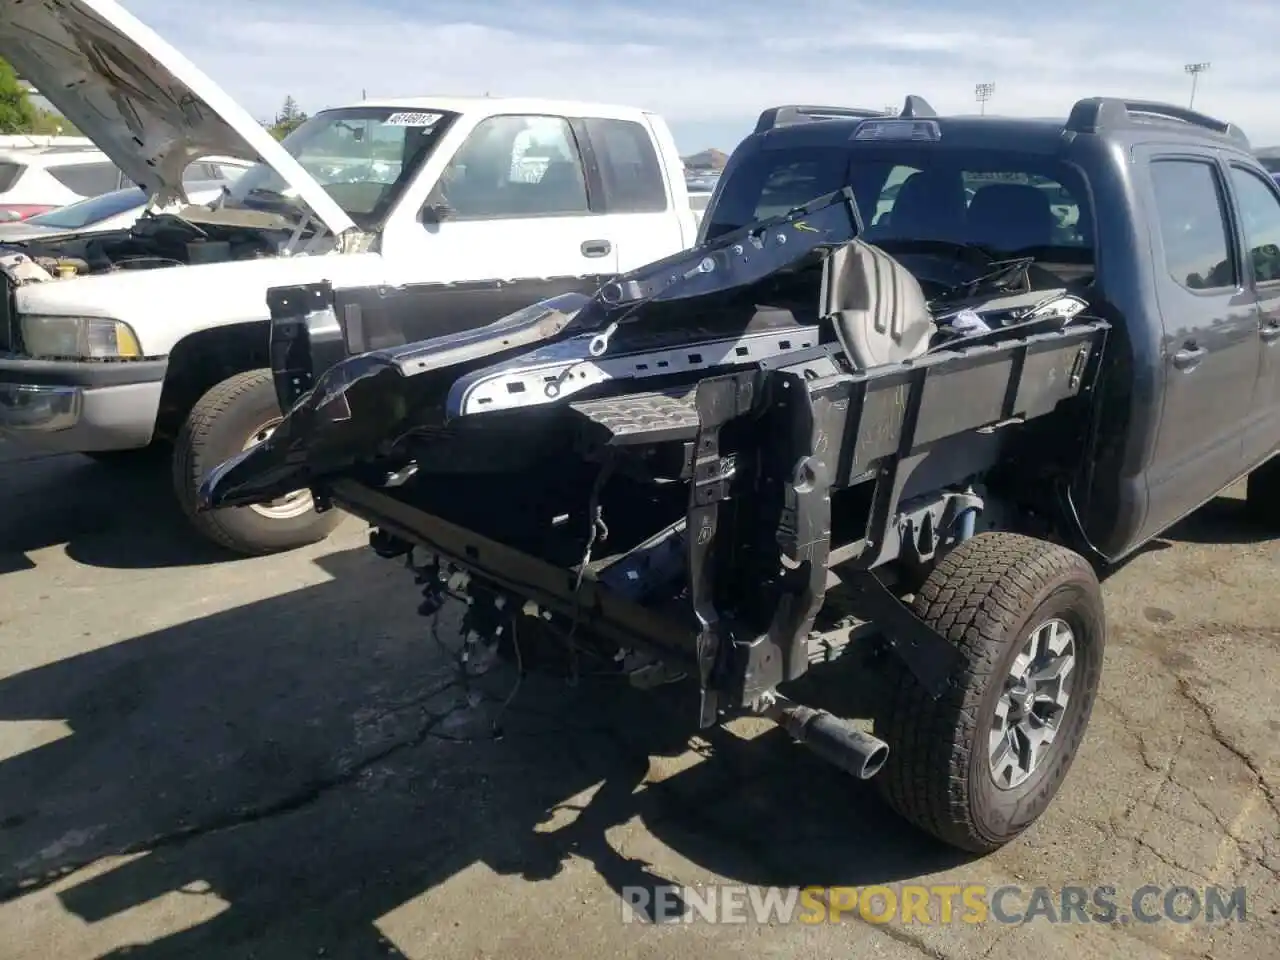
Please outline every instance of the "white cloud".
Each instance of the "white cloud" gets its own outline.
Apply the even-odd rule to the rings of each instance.
[[[186,53],[255,113],[269,116],[288,93],[310,110],[372,95],[478,94],[556,96],[632,103],[656,109],[672,120],[688,150],[713,142],[728,149],[765,106],[786,102],[832,102],[877,107],[899,102],[907,92],[921,94],[942,112],[972,112],[974,83],[995,82],[991,112],[1044,116],[1064,116],[1075,99],[1093,95],[1123,95],[1185,103],[1191,85],[1181,66],[1191,60],[1213,62],[1201,81],[1196,107],[1241,124],[1257,144],[1280,141],[1280,70],[1269,50],[1280,29],[1280,9],[1259,0],[1113,4],[1095,0],[997,13],[971,3],[962,9],[939,0],[916,0],[880,5],[842,0],[746,0],[697,11],[691,3],[548,0],[522,6],[513,0],[442,0],[427,7],[402,0],[221,0],[215,21],[201,22],[188,7],[161,0],[124,0],[130,9]]]

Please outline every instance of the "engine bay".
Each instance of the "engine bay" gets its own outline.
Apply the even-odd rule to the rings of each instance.
[[[39,238],[0,245],[8,274],[17,283],[42,282],[136,270],[271,258],[284,255],[296,238],[296,231],[276,222],[278,218],[250,217],[226,217],[215,223],[212,217],[188,218],[186,210],[176,213],[167,212],[146,214],[129,230],[68,235],[46,239]],[[204,216],[210,212],[204,208],[195,208]],[[12,269],[23,262],[23,270]]]

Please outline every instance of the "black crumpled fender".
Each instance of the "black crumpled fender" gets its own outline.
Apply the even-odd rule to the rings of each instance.
[[[518,311],[484,327],[402,346],[348,357],[327,369],[297,402],[267,439],[215,467],[201,484],[196,506],[200,511],[267,502],[387,454],[396,441],[416,424],[416,417],[441,403],[455,380],[473,367],[554,339],[573,329],[578,313],[593,301],[582,294],[565,294]]]

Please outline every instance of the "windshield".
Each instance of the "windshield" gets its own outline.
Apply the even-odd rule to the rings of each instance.
[[[111,192],[70,204],[51,211],[28,218],[25,222],[43,227],[71,230],[81,229],[135,209],[140,215],[147,202],[147,195],[141,188],[129,188]]]
[[[1259,162],[1268,173],[1276,174],[1280,173],[1280,157],[1260,157]]]
[[[410,111],[396,108],[372,107],[336,109],[319,113],[302,124],[281,142],[284,147],[362,229],[374,228],[389,211],[457,115],[440,111]],[[229,205],[296,214],[300,202],[281,177],[269,165],[257,164],[237,180],[228,199]]]
[[[903,143],[858,146],[801,146],[759,151],[744,156],[727,173],[707,229],[708,239],[765,217],[776,216],[799,204],[849,185],[853,189],[865,227],[864,239],[873,243],[894,239],[939,241],[982,246],[1003,254],[1046,248],[1070,262],[1090,260],[1093,242],[1088,192],[1079,172],[1051,156],[1005,150],[948,149],[937,144]]]

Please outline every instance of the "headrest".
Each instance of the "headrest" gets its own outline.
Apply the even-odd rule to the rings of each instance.
[[[972,241],[1002,252],[1012,252],[1035,246],[1045,246],[1052,243],[1054,226],[1056,222],[1047,192],[1028,184],[1001,183],[981,187],[968,205],[968,234]]]
[[[965,195],[960,172],[927,170],[913,173],[902,183],[890,213],[887,230],[877,232],[877,238],[890,237],[904,239],[941,240],[957,240],[962,237],[965,213]]]

